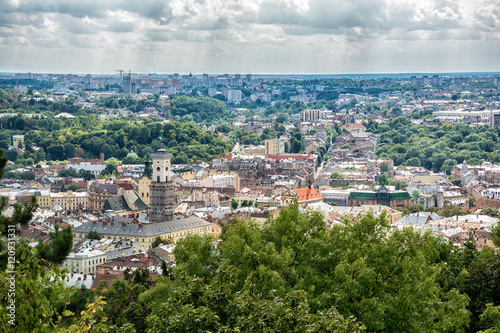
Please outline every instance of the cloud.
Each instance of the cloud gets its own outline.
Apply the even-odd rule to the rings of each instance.
[[[201,45],[217,43],[220,50],[231,50],[234,56],[246,56],[240,48],[260,54],[271,52],[287,57],[292,51],[301,54],[307,50],[320,59],[351,57],[377,56],[378,46],[394,43],[442,41],[497,41],[500,37],[500,7],[497,0],[285,0],[143,0],[139,1],[119,0],[95,0],[77,1],[55,0],[1,0],[0,5],[0,40],[2,44],[25,48],[34,47],[93,49],[111,54],[124,48],[157,52],[175,49],[179,52],[190,52],[197,49],[211,51],[212,47]],[[337,44],[338,50],[332,51],[323,45]],[[186,43],[191,43],[194,48],[186,48]],[[223,58],[227,53],[216,53]],[[351,58],[345,63],[355,63]]]

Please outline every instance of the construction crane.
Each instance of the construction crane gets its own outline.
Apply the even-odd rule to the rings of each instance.
[[[135,83],[132,83],[132,75],[136,75],[136,73],[133,73],[130,69],[127,74],[126,72],[125,75],[123,79],[123,92],[126,94],[135,94],[134,89]]]
[[[123,84],[123,74],[125,71],[121,69],[119,70],[115,70],[120,73],[120,84],[124,85]]]

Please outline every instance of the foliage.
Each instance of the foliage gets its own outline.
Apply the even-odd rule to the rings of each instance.
[[[270,218],[262,228],[252,221],[234,221],[229,228],[225,227],[217,251],[208,238],[191,236],[179,242],[175,250],[177,266],[171,279],[163,279],[152,289],[141,295],[140,300],[149,306],[152,314],[146,319],[151,330],[165,330],[170,327],[188,327],[193,332],[205,327],[212,331],[222,331],[228,327],[249,331],[269,328],[279,331],[305,330],[318,324],[296,322],[295,318],[309,318],[314,322],[320,313],[337,313],[352,326],[354,319],[364,325],[368,331],[418,332],[423,331],[460,331],[468,324],[467,297],[452,288],[442,288],[439,278],[447,253],[451,256],[452,245],[442,247],[442,259],[437,259],[434,254],[440,241],[429,234],[422,235],[408,230],[398,230],[390,234],[385,215],[376,217],[369,213],[356,220],[346,219],[343,224],[327,229],[320,213],[300,213],[297,204],[282,210],[276,219]],[[343,329],[335,326],[334,331]],[[359,326],[350,329],[360,330]]]
[[[379,124],[371,120],[365,124],[368,131],[381,135],[376,152],[378,158],[393,160],[395,166],[405,165],[414,166],[422,166],[435,172],[445,171],[449,174],[453,166],[465,160],[470,164],[480,164],[487,159],[493,163],[500,162],[500,145],[497,130],[487,125],[474,127],[461,123],[455,125],[441,124],[439,126],[413,125],[408,117],[400,117],[386,123]]]
[[[345,179],[345,175],[341,173],[337,172],[332,172],[330,176],[331,179]]]
[[[70,311],[65,313],[64,309],[69,302],[74,289],[65,288],[63,282],[64,274],[57,266],[49,264],[38,256],[36,248],[31,248],[27,242],[16,242],[15,247],[16,263],[12,267],[4,265],[8,269],[0,271],[0,284],[4,287],[0,289],[0,331],[5,332],[46,332],[62,321],[64,317],[71,315]],[[8,316],[11,310],[7,307],[10,303],[9,288],[7,288],[11,281],[15,281],[15,293],[12,299],[15,303],[15,327],[8,322],[12,319]]]
[[[39,207],[36,201],[36,196],[32,196],[30,201],[25,202],[21,205],[22,204],[13,204],[14,212],[11,217],[0,216],[0,231],[5,235],[9,226],[14,226],[19,225],[24,227],[27,226],[32,219],[34,213]],[[8,203],[6,197],[2,197],[0,203],[0,211],[2,211],[6,208]]]
[[[196,122],[219,120],[229,118],[230,114],[226,107],[225,103],[218,100],[207,97],[203,98],[196,98],[181,95],[173,97],[170,103],[170,108],[169,110],[172,115],[182,117],[186,115],[191,115]]]
[[[238,201],[237,201],[233,198],[231,198],[231,207],[233,210],[238,208],[239,204]]]
[[[46,260],[55,264],[62,264],[66,258],[73,248],[73,235],[70,226],[59,232],[59,225],[56,224],[54,227],[55,231],[49,233],[50,241],[49,245],[44,245],[41,239],[36,247],[39,255],[42,259]]]
[[[165,238],[167,239],[163,239],[159,236],[156,236],[151,246],[153,248],[158,246],[161,244],[167,245],[168,244],[173,244],[174,242],[172,238],[171,237]]]
[[[87,239],[95,240],[99,240],[103,237],[95,230],[91,230],[87,235]]]
[[[10,159],[21,165],[38,163],[42,159],[63,161],[75,157],[98,158],[102,152],[106,158],[114,157],[124,162],[141,163],[143,158],[148,154],[160,148],[166,148],[168,152],[174,155],[173,163],[183,163],[200,160],[210,161],[215,156],[221,156],[229,149],[230,144],[213,132],[203,131],[198,127],[189,122],[171,122],[164,124],[152,122],[139,122],[135,123],[124,119],[115,119],[107,121],[99,121],[95,115],[89,114],[84,111],[79,111],[74,119],[60,118],[53,118],[58,113],[52,112],[51,105],[42,112],[44,117],[25,118],[21,116],[0,118],[0,123],[3,129],[0,138],[0,147],[8,148],[10,144],[10,136],[17,134],[24,134],[26,147],[35,146],[39,148],[37,152],[27,150],[19,154],[13,150],[8,151]],[[214,118],[219,110],[212,102],[201,101],[202,108]],[[136,152],[140,159],[139,161],[125,161],[126,156],[132,151]],[[180,102],[180,97],[179,104],[173,108],[183,112],[179,107],[185,104]],[[73,173],[64,176],[75,176]],[[107,172],[113,169],[109,166]]]

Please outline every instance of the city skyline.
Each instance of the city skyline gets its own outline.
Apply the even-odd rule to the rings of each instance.
[[[145,1],[140,4],[117,0],[104,3],[94,1],[72,2],[31,0],[27,1],[7,1],[0,4],[0,40],[3,50],[0,55],[0,72],[86,73],[109,74],[120,68],[140,73],[236,73],[289,74],[410,73],[465,72],[496,72],[500,51],[500,11],[498,5],[488,0],[474,2],[464,1],[431,0],[418,2],[389,0],[365,1],[247,1],[240,3],[233,1]]]

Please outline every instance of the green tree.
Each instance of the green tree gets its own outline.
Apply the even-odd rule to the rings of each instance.
[[[345,175],[341,173],[337,172],[332,172],[330,176],[331,179],[345,179]]]
[[[389,166],[387,162],[382,162],[380,165],[380,171],[383,172],[388,172],[389,170]]]
[[[87,235],[87,239],[96,240],[100,240],[102,237],[97,231],[93,230],[91,230]]]
[[[48,245],[44,245],[42,241],[40,240],[37,246],[38,255],[43,259],[58,265],[63,263],[70,252],[73,248],[73,235],[70,226],[60,232],[59,225],[55,224],[54,229],[55,231],[49,234],[50,238],[50,242]]]
[[[238,208],[238,204],[239,205],[237,201],[233,198],[231,198],[231,207],[233,210]]]

